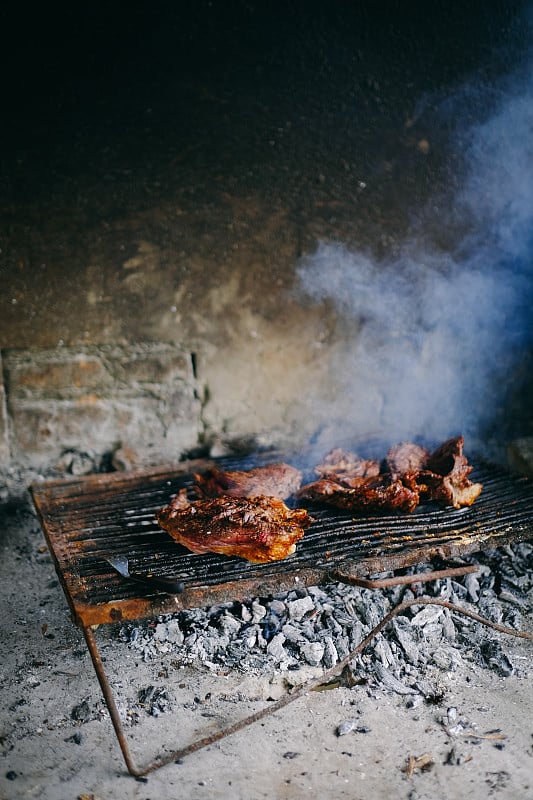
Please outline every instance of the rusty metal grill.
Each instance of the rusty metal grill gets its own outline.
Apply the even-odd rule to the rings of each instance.
[[[460,510],[421,505],[412,515],[378,514],[356,517],[333,509],[311,508],[315,522],[308,528],[294,555],[282,561],[258,565],[236,558],[215,554],[195,555],[175,543],[156,523],[154,515],[181,487],[192,487],[193,472],[212,465],[214,461],[197,461],[135,473],[116,473],[37,484],[32,487],[34,501],[75,622],[82,626],[143,617],[259,595],[264,595],[334,580],[337,569],[354,577],[364,577],[384,571],[404,568],[437,557],[447,559],[533,537],[533,485],[525,478],[490,465],[479,464],[472,477],[485,485],[481,496],[472,507]],[[133,569],[183,581],[186,589],[176,597],[120,578],[108,564],[105,557],[126,553]],[[224,459],[217,463],[225,469],[249,468],[250,460]],[[271,457],[253,460],[254,465],[275,460]]]
[[[335,580],[337,571],[345,581],[417,564],[438,556],[447,559],[533,537],[533,485],[526,479],[490,466],[479,466],[474,478],[483,482],[485,488],[473,507],[461,510],[421,507],[411,515],[377,515],[357,517],[331,510],[313,509],[314,521],[292,557],[271,564],[253,565],[241,559],[214,554],[195,555],[180,547],[156,523],[154,514],[182,487],[192,488],[193,474],[214,462],[198,461],[138,473],[102,475],[32,485],[32,495],[75,623],[81,626],[129,774],[139,777],[214,742],[270,713],[273,706],[281,708],[299,694],[295,693],[221,731],[200,738],[185,747],[165,753],[141,768],[135,765],[119,712],[91,626],[261,595]],[[183,581],[185,590],[175,597],[134,583],[113,572],[105,558],[125,553],[133,569]],[[269,458],[242,461],[222,460],[221,465],[225,469],[247,468],[274,459],[271,453]]]

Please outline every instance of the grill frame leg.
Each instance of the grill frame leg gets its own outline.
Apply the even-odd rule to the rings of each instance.
[[[92,628],[84,625],[82,629],[93,664],[110,716],[113,726],[128,772],[134,777],[140,777],[160,765],[150,765],[146,768],[138,768],[135,763],[131,754],[116,702],[104,667]]]

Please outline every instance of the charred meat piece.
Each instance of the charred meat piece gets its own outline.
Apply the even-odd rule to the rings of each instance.
[[[380,466],[378,461],[372,460],[365,460],[353,452],[335,448],[325,456],[323,463],[314,468],[315,472],[323,479],[334,480],[345,486],[356,486],[360,485],[362,480],[371,477],[376,477],[380,471]]]
[[[292,554],[296,548],[296,542],[304,536],[304,530],[313,521],[305,509],[290,510],[280,499],[270,496],[257,496],[253,498],[230,497],[225,496],[189,502],[184,489],[171,502],[156,515],[159,525],[169,533],[175,541],[197,554],[212,552],[238,556],[255,563],[260,563],[280,560]]]
[[[391,511],[412,512],[418,504],[420,497],[417,488],[413,489],[403,484],[400,480],[392,481],[388,480],[387,475],[382,477],[362,479],[361,485],[349,488],[331,480],[323,479],[305,485],[298,494],[298,498],[327,504],[348,511],[358,512],[381,511]]]
[[[381,473],[378,462],[365,461],[354,454],[337,449],[332,451],[315,470],[321,476],[319,480],[303,486],[297,496],[302,499],[323,503],[352,511],[395,510],[410,512],[421,502],[433,501],[456,508],[471,505],[478,497],[482,489],[482,484],[470,482],[469,477],[472,469],[463,453],[464,438],[460,436],[447,440],[431,454],[424,448],[409,442],[402,442],[389,449]]]
[[[224,495],[235,497],[253,497],[263,495],[286,499],[293,494],[300,488],[302,481],[302,473],[297,469],[285,463],[277,463],[263,467],[259,467],[246,471],[224,471],[214,467],[204,473],[195,475],[196,489],[198,497],[214,497]]]
[[[427,461],[425,470],[421,471],[418,480],[427,487],[427,491],[429,498],[443,505],[450,505],[456,508],[472,505],[482,491],[482,484],[470,482],[469,476],[473,469],[469,464],[463,453],[464,436],[457,436],[446,441],[431,454]]]
[[[425,467],[429,454],[426,449],[410,442],[403,442],[390,448],[386,458],[387,467],[391,475],[394,480],[404,475],[408,475],[412,476],[417,474]]]

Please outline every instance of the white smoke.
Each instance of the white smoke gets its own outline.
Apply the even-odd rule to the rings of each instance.
[[[340,355],[339,395],[352,397],[350,419],[345,420],[356,436],[375,429],[392,438],[421,436],[433,440],[461,432],[477,442],[491,436],[511,412],[506,406],[517,374],[518,359],[524,359],[533,340],[532,304],[533,204],[533,81],[529,77],[516,90],[503,92],[489,119],[460,134],[464,168],[460,191],[448,201],[448,213],[438,221],[445,228],[467,230],[447,253],[424,237],[424,215],[393,259],[377,259],[368,252],[354,252],[339,243],[322,243],[315,254],[303,259],[298,269],[299,288],[310,301],[333,303],[341,319],[357,320],[360,328]]]

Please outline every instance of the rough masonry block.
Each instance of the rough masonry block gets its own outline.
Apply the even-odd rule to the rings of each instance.
[[[184,451],[197,445],[201,430],[201,412],[191,354],[174,345],[163,343],[141,343],[129,346],[88,346],[22,350],[12,349],[4,351],[7,404],[12,430],[12,453],[19,462],[40,465],[53,462],[67,450],[89,451],[102,455],[123,446],[137,453],[139,462],[177,460]]]

